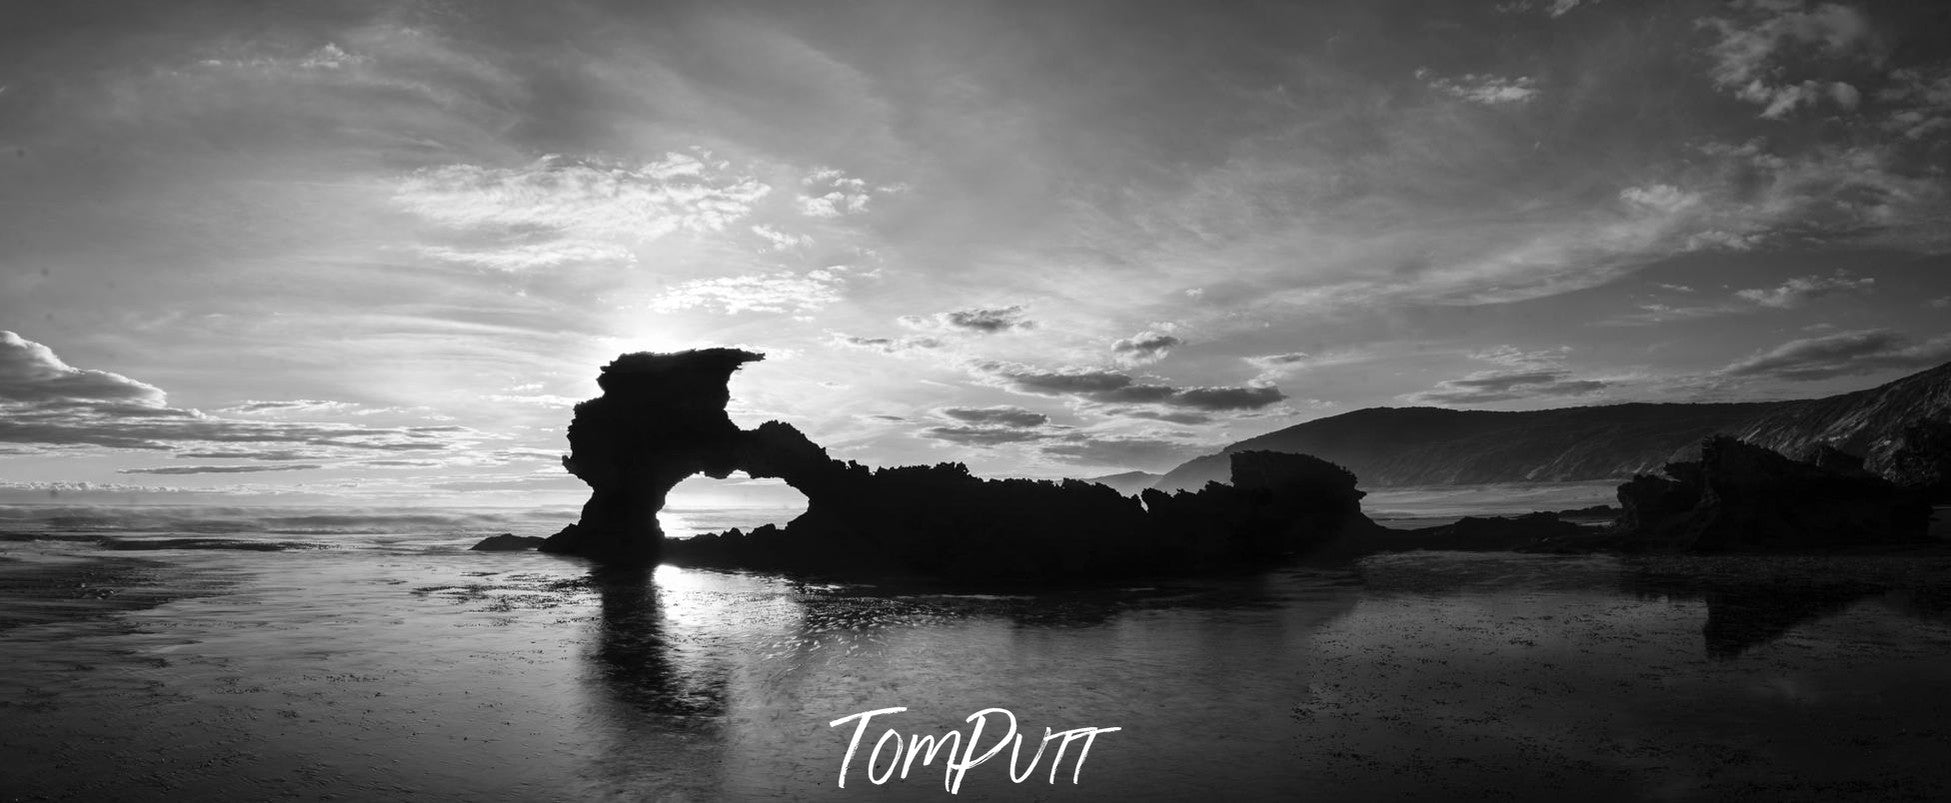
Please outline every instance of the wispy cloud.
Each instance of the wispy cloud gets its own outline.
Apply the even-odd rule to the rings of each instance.
[[[958,330],[979,334],[994,334],[1017,330],[1036,329],[1036,322],[1027,317],[1027,309],[1023,304],[997,307],[979,307],[938,313],[931,317],[905,316],[899,319],[902,324],[917,329],[937,329]]]
[[[829,342],[846,347],[876,351],[889,354],[894,354],[919,349],[937,349],[943,345],[938,339],[930,337],[904,337],[898,338],[854,336],[831,332]]]
[[[1481,105],[1492,106],[1527,103],[1539,94],[1536,81],[1529,76],[1501,76],[1489,74],[1469,73],[1454,77],[1439,76],[1425,68],[1419,68],[1414,75],[1431,88],[1451,97]]]
[[[1473,359],[1493,363],[1500,367],[1473,372],[1461,378],[1442,380],[1434,389],[1404,396],[1404,400],[1413,404],[1463,405],[1545,398],[1561,398],[1587,396],[1605,390],[1610,384],[1605,380],[1580,377],[1564,365],[1566,350],[1525,351],[1509,346],[1504,346],[1471,355]]]
[[[749,312],[802,314],[819,309],[842,300],[847,276],[852,272],[845,266],[830,266],[803,272],[783,271],[771,273],[708,278],[688,281],[661,293],[649,303],[651,309],[662,312],[687,309],[699,309],[731,315]]]
[[[1711,75],[1716,86],[1747,102],[1762,106],[1762,118],[1780,119],[1801,108],[1827,103],[1845,110],[1855,109],[1862,95],[1855,87],[1842,81],[1786,78],[1791,59],[1804,68],[1819,67],[1822,60],[1875,61],[1878,57],[1872,26],[1860,10],[1843,4],[1823,3],[1808,11],[1799,0],[1784,2],[1750,3],[1739,6],[1745,13],[1739,20],[1717,17],[1701,19],[1698,24],[1717,33],[1717,41],[1707,49],[1716,62]]]
[[[1147,330],[1127,338],[1123,338],[1114,342],[1112,348],[1113,355],[1122,365],[1141,365],[1156,362],[1164,358],[1170,350],[1184,343],[1182,339],[1169,333]]]
[[[157,451],[182,450],[205,454],[221,453],[225,445],[245,444],[283,448],[312,459],[391,451],[440,452],[470,446],[482,439],[479,433],[460,427],[378,427],[349,424],[223,417],[168,405],[162,389],[118,374],[70,367],[45,346],[10,332],[0,332],[0,431],[0,442],[61,447],[100,447]]]
[[[954,407],[944,408],[939,411],[942,415],[965,423],[1009,426],[1019,428],[1040,426],[1049,423],[1049,416],[1019,407],[1006,405],[978,408]]]
[[[1824,336],[1793,340],[1759,352],[1730,364],[1717,372],[1721,377],[1762,378],[1803,381],[1872,373],[1886,370],[1924,368],[1951,360],[1951,335],[1941,336],[1920,342],[1890,329],[1868,329],[1841,332]]]
[[[1275,386],[1183,387],[1138,380],[1125,372],[1106,369],[1073,368],[1053,371],[1018,365],[992,362],[976,366],[977,370],[1013,391],[1034,395],[1063,396],[1105,405],[1157,405],[1213,412],[1254,410],[1270,406],[1288,398]]]
[[[657,161],[633,164],[551,155],[519,167],[489,167],[461,164],[421,169],[397,181],[394,202],[420,217],[455,229],[501,238],[490,247],[463,249],[441,246],[425,246],[421,252],[437,258],[507,270],[552,267],[572,262],[629,260],[626,244],[649,242],[677,232],[719,232],[750,215],[756,202],[772,190],[757,178],[733,173],[730,163],[704,154],[669,153]]]
[[[799,210],[806,216],[817,218],[838,218],[866,211],[871,200],[879,194],[900,191],[898,187],[871,188],[864,179],[849,176],[837,168],[825,167],[815,169],[803,179],[801,191],[796,200]]]
[[[309,470],[319,469],[324,466],[313,464],[247,465],[218,465],[172,466],[118,469],[116,473],[125,474],[176,475],[251,473]]]
[[[1876,281],[1871,277],[1854,277],[1848,271],[1839,270],[1829,276],[1813,275],[1790,278],[1773,287],[1751,288],[1736,291],[1723,302],[1672,304],[1653,302],[1639,304],[1637,312],[1617,316],[1601,321],[1602,325],[1643,325],[1751,314],[1767,310],[1797,309],[1824,297],[1862,294],[1873,291]],[[1691,288],[1677,292],[1696,293]]]
[[[1764,307],[1785,309],[1799,307],[1816,298],[1842,293],[1867,291],[1875,285],[1875,279],[1870,277],[1854,278],[1844,271],[1839,271],[1831,276],[1809,276],[1792,278],[1777,287],[1745,289],[1734,294],[1739,298]]]

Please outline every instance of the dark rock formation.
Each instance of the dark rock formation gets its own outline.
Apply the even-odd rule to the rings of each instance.
[[[541,543],[542,551],[587,556],[612,565],[664,560],[693,565],[876,576],[910,575],[986,581],[1099,578],[1255,568],[1301,554],[1339,558],[1403,549],[1713,551],[1776,550],[1901,543],[1923,540],[1931,513],[1920,492],[1901,488],[1865,469],[1865,460],[1826,444],[1805,444],[1806,463],[1723,435],[1705,439],[1698,461],[1668,462],[1662,476],[1640,475],[1620,486],[1618,523],[1609,529],[1582,526],[1568,518],[1594,518],[1603,508],[1505,518],[1466,518],[1451,525],[1404,532],[1382,528],[1363,515],[1354,473],[1316,456],[1248,449],[1227,454],[1229,484],[1209,483],[1195,492],[1147,489],[1136,498],[1094,482],[977,478],[959,463],[874,469],[836,460],[791,425],[775,421],[742,431],[725,414],[731,373],[762,355],[722,347],[674,354],[625,354],[602,370],[603,396],[577,405],[564,465],[593,489],[579,521]],[[755,478],[779,478],[807,497],[807,511],[788,524],[666,541],[656,519],[671,488],[694,473],[723,478],[740,469]],[[1942,478],[1942,431],[1927,421],[1905,432],[1893,463],[1921,478]],[[524,548],[523,539],[499,535],[475,549]]]
[[[547,539],[534,536],[517,536],[510,533],[504,533],[484,539],[471,547],[471,551],[523,551],[539,548]]]
[[[640,353],[623,355],[602,368],[598,381],[604,395],[578,404],[568,434],[572,453],[563,458],[563,466],[593,489],[579,521],[546,540],[541,551],[588,556],[610,562],[650,563],[658,559],[664,537],[656,517],[672,487],[698,472],[722,479],[736,469],[743,434],[725,413],[730,375],[745,363],[763,359],[762,355],[726,347],[664,354]]]
[[[788,425],[773,422],[753,431],[751,455],[798,454],[797,460],[770,464],[755,458],[745,469],[754,476],[779,476],[808,496],[808,510],[784,528],[764,526],[747,533],[736,530],[667,543],[667,559],[682,564],[841,574],[912,575],[954,579],[1022,581],[1175,574],[1259,566],[1345,538],[1381,529],[1361,514],[1354,475],[1302,454],[1244,453],[1234,456],[1236,485],[1213,484],[1198,492],[1148,492],[1142,502],[1105,486],[1073,480],[1058,482],[1018,479],[984,480],[957,463],[870,469],[855,463],[812,459],[815,448]]]
[[[1813,400],[1727,404],[1627,404],[1515,412],[1410,408],[1372,408],[1314,420],[1228,445],[1221,453],[1194,459],[1168,472],[1155,486],[1162,489],[1193,488],[1226,477],[1228,452],[1256,450],[1306,453],[1349,467],[1370,487],[1479,483],[1617,480],[1656,470],[1665,463],[1696,460],[1702,439],[1722,433],[1786,454],[1800,456],[1821,444],[1864,459],[1866,469],[1904,485],[1945,476],[1947,431],[1951,431],[1951,363],[1870,389]]]
[[[1817,455],[1821,463],[1796,462],[1773,451],[1722,435],[1704,441],[1701,461],[1668,464],[1665,478],[1642,475],[1620,486],[1621,527],[1632,546],[1700,551],[1740,551],[1903,543],[1924,540],[1931,510],[1921,496],[1862,469],[1855,461]]]
[[[1232,456],[1233,485],[1213,484],[1195,493],[1146,492],[1143,502],[1104,485],[1080,481],[984,480],[957,463],[873,469],[833,459],[794,427],[774,421],[744,432],[725,416],[730,374],[761,355],[727,348],[670,354],[626,354],[602,370],[603,396],[577,405],[565,466],[593,488],[580,520],[544,542],[543,551],[589,556],[606,563],[639,563],[662,559],[688,564],[839,573],[908,574],[977,579],[1020,579],[1174,573],[1258,565],[1344,537],[1380,530],[1361,511],[1353,473],[1306,455],[1248,452]],[[807,510],[789,524],[666,541],[655,518],[672,486],[695,473],[723,478],[736,469],[756,478],[780,478],[807,498]]]

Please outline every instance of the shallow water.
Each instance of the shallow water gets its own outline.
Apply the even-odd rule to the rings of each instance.
[[[1017,769],[1026,770],[1045,728],[1103,727],[1080,769],[1074,743],[1050,783],[1051,755],[1022,784],[1011,783],[1008,751],[968,771],[956,797],[979,799],[1447,799],[1487,795],[1525,799],[1703,800],[1742,795],[1832,800],[1929,796],[1951,778],[1942,761],[1951,739],[1951,560],[1921,557],[1657,559],[1417,553],[1256,576],[1029,594],[805,583],[775,577],[661,568],[648,575],[600,575],[581,562],[536,554],[466,552],[478,534],[409,533],[318,538],[233,533],[181,548],[107,550],[89,540],[0,541],[0,608],[28,614],[0,620],[1,789],[8,797],[98,799],[889,799],[948,798],[940,760],[875,786],[866,765],[882,732],[943,735],[979,709],[1007,707],[1030,735]],[[895,705],[911,710],[875,718],[841,788],[836,786],[853,727],[830,720]],[[182,533],[116,533],[124,542],[184,537]]]

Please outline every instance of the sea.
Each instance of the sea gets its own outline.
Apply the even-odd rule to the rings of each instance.
[[[546,535],[575,517],[575,508],[402,509],[39,505],[0,506],[0,799],[36,800],[1566,800],[1880,800],[1937,797],[1951,775],[1951,559],[1938,554],[1639,558],[1424,551],[1232,576],[1027,589],[859,583],[670,567],[618,574],[573,558],[467,549],[487,534]],[[1610,490],[1596,485],[1376,490],[1363,503],[1391,527],[1601,504]],[[791,517],[787,508],[669,510],[668,531],[713,530]]]

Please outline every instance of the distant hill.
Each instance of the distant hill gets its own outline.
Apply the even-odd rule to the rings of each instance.
[[[1083,478],[1082,481],[1105,485],[1126,495],[1133,495],[1151,486],[1164,475],[1138,471],[1132,471],[1123,473],[1087,478]]]
[[[1342,465],[1355,473],[1364,487],[1487,483],[1610,480],[1653,471],[1668,461],[1697,458],[1700,440],[1715,433],[1729,434],[1792,456],[1824,443],[1866,459],[1866,469],[1887,470],[1894,439],[1904,426],[1927,418],[1951,420],[1951,363],[1874,388],[1818,399],[1779,402],[1627,404],[1514,412],[1412,408],[1371,408],[1315,420],[1228,445],[1219,453],[1194,459],[1166,473],[1154,486],[1163,489],[1194,489],[1226,478],[1229,453],[1252,450],[1306,453]]]

